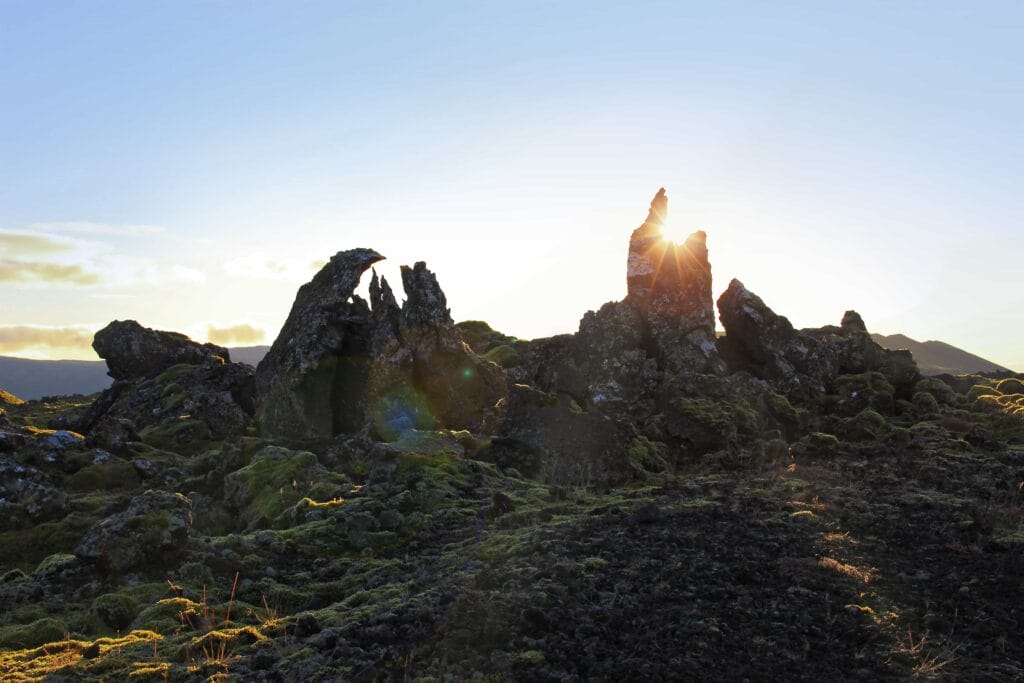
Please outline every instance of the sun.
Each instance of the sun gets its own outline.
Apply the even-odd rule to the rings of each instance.
[[[674,225],[670,222],[664,221],[660,227],[661,240],[678,245],[682,245],[686,243],[689,237],[689,233],[679,225]]]

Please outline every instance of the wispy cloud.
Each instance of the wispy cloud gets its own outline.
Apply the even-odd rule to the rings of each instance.
[[[94,332],[90,329],[78,327],[40,327],[19,325],[21,326],[0,326],[0,352],[8,353],[40,348],[83,349],[90,348]]]
[[[311,272],[318,271],[326,265],[327,261],[321,260],[315,260],[311,261],[299,258],[283,258],[257,252],[252,254],[237,257],[225,262],[223,266],[224,273],[230,277],[237,278],[295,280],[304,280],[309,278]]]
[[[142,224],[117,224],[81,221],[73,221],[69,222],[52,222],[31,224],[30,229],[49,232],[96,235],[132,236],[145,235],[154,235],[167,232],[162,226]]]
[[[88,271],[80,266],[31,261],[21,261],[9,259],[0,259],[0,282],[49,283],[67,283],[79,285],[93,285],[101,283],[100,275]]]
[[[12,256],[47,254],[65,252],[73,249],[73,244],[49,236],[40,234],[0,231],[0,249],[5,255]]]
[[[207,337],[211,343],[220,345],[241,344],[255,344],[261,342],[265,339],[265,331],[261,329],[248,324],[244,323],[225,327],[219,327],[212,325],[208,326],[207,331]]]

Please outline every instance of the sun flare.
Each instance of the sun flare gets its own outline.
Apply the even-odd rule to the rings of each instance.
[[[661,224],[660,231],[661,237],[664,241],[680,245],[685,244],[690,234],[683,227],[668,222]]]

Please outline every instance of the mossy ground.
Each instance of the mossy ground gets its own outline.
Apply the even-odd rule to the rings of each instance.
[[[487,462],[487,444],[444,432],[409,433],[378,457],[360,452],[338,461],[334,444],[287,444],[287,458],[255,457],[274,443],[247,437],[192,456],[142,445],[134,457],[154,463],[148,471],[123,458],[102,462],[70,453],[46,470],[71,496],[65,518],[0,532],[0,591],[6,610],[0,633],[0,680],[247,680],[265,671],[285,680],[466,680],[480,672],[494,680],[634,680],[666,677],[735,680],[901,679],[922,676],[1008,680],[1024,676],[1024,616],[1020,611],[1024,570],[1024,419],[983,398],[1014,395],[969,389],[969,383],[950,405],[862,406],[839,415],[813,413],[787,448],[756,441],[762,418],[708,401],[675,406],[694,421],[746,434],[756,444],[683,458],[676,447],[641,437],[628,442],[623,454],[636,475],[630,484],[611,488],[550,486]],[[85,529],[153,485],[189,493],[197,518],[192,536],[175,560],[112,577],[72,554]],[[252,527],[225,503],[224,478],[233,472],[250,493],[247,503],[265,523]],[[298,475],[330,462],[322,481],[298,481]],[[843,383],[886,393],[870,375]],[[776,403],[779,414],[806,409]]]

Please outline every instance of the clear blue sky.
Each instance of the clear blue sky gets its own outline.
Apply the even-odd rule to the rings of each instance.
[[[423,259],[437,272],[457,319],[482,318],[508,332],[530,338],[574,329],[582,312],[625,294],[625,244],[659,186],[669,189],[671,222],[678,231],[707,230],[717,291],[735,276],[800,327],[834,322],[855,307],[873,330],[947,341],[1017,369],[1024,369],[1024,191],[1024,4],[987,2],[573,3],[0,2],[0,353],[44,357],[86,357],[89,333],[114,318],[126,318],[232,344],[272,341],[300,284],[335,250],[370,245],[389,257],[382,270],[396,281],[397,265]]]

